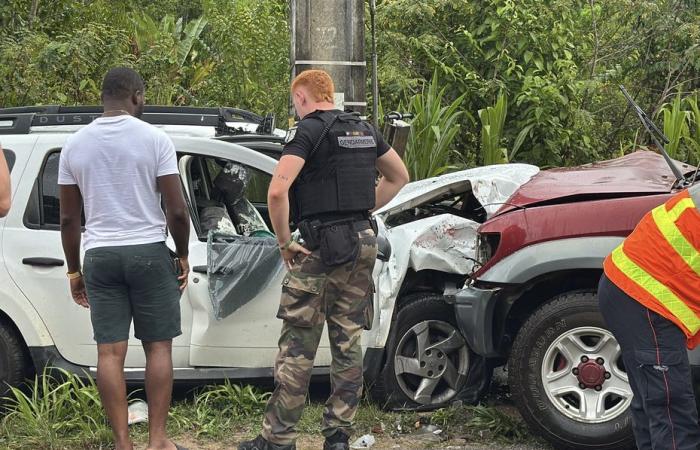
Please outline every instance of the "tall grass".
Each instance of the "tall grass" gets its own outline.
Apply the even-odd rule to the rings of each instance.
[[[0,448],[16,450],[47,450],[111,448],[112,435],[103,411],[96,386],[90,377],[83,378],[55,369],[47,371],[23,389],[13,388],[6,400],[6,416],[0,420]],[[195,393],[194,398],[176,403],[170,410],[169,434],[176,439],[184,435],[193,436],[204,442],[210,441],[229,442],[233,435],[254,435],[259,432],[263,411],[270,394],[251,386],[241,386],[227,381],[223,384],[207,386]],[[430,422],[443,429],[445,434],[480,441],[519,442],[530,439],[524,426],[520,420],[493,408],[465,406],[438,410],[429,418],[427,414],[413,411],[389,412],[364,398],[357,413],[355,431],[357,435],[372,433],[395,437],[410,435],[420,423]],[[324,404],[310,402],[297,428],[301,433],[319,435]],[[147,439],[147,424],[137,424],[132,429],[132,436],[138,445]]]
[[[698,93],[685,99],[686,103],[690,109],[691,117],[690,115],[689,133],[686,139],[687,144],[692,154],[692,158],[689,158],[693,164],[700,164],[700,108],[698,100]]]
[[[239,426],[249,421],[258,422],[264,410],[265,405],[271,394],[268,392],[264,392],[249,385],[243,386],[233,384],[227,379],[223,385],[208,386],[195,397],[193,408],[186,409],[182,414],[172,413],[173,419],[180,424],[189,424],[188,428],[192,428],[197,436],[218,437],[228,434],[233,426]]]
[[[459,109],[464,99],[466,93],[445,106],[445,88],[439,90],[439,83],[437,73],[435,73],[430,83],[424,86],[422,92],[413,96],[409,103],[409,111],[414,114],[404,160],[413,181],[436,176],[458,167],[459,155],[452,145],[457,134],[460,130],[459,120],[465,112]]]
[[[698,93],[682,98],[679,92],[672,102],[662,105],[657,115],[661,115],[663,119],[663,130],[670,142],[665,147],[670,156],[675,159],[696,164],[700,163],[700,108],[698,104]]]
[[[481,138],[481,149],[484,165],[500,164],[509,162],[507,150],[502,144],[503,136],[503,129],[507,113],[507,101],[505,95],[500,94],[494,106],[489,106],[478,111],[478,115],[482,123]]]
[[[663,129],[664,133],[668,138],[670,142],[665,145],[665,149],[672,158],[677,159],[683,159],[687,156],[681,150],[682,140],[689,135],[689,130],[688,123],[691,113],[683,108],[684,102],[679,93],[671,103],[664,105],[661,110],[663,118]]]
[[[481,152],[484,165],[502,164],[512,162],[516,155],[535,124],[530,124],[526,126],[518,133],[509,153],[504,141],[504,129],[507,112],[507,97],[502,93],[498,95],[495,105],[477,111],[482,124],[481,133]]]
[[[11,429],[12,439],[20,441],[31,448],[50,448],[68,443],[105,442],[111,441],[111,431],[103,411],[97,388],[93,380],[88,377],[85,381],[77,376],[58,369],[51,370],[45,369],[42,376],[36,376],[33,383],[26,388],[11,387],[9,394],[5,400],[7,413],[2,423],[3,429]]]

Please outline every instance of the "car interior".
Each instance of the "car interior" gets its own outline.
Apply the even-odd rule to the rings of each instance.
[[[271,179],[270,175],[259,170],[229,160],[197,155],[192,155],[187,165],[186,174],[190,187],[189,197],[196,216],[194,222],[200,239],[206,240],[209,230],[216,229],[233,232],[232,227],[237,235],[266,237],[273,236],[266,201],[267,188]]]

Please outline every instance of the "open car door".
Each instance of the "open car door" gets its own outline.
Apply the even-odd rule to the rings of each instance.
[[[190,366],[250,369],[243,372],[247,376],[269,375],[278,349],[277,345],[282,321],[276,318],[281,291],[281,285],[285,272],[277,246],[276,240],[259,214],[249,209],[254,205],[245,195],[234,198],[226,187],[238,185],[226,175],[246,173],[247,180],[242,186],[259,197],[259,191],[267,189],[276,161],[272,158],[238,145],[204,138],[179,138],[174,140],[180,154],[179,168],[188,198],[194,231],[190,246],[190,263],[193,273],[188,289],[192,313]],[[322,366],[330,364],[330,353],[327,337],[323,338],[315,363]],[[211,220],[217,210],[222,213]]]

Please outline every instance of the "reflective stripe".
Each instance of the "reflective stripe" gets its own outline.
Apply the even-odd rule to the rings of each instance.
[[[676,252],[695,273],[700,276],[700,254],[686,238],[674,223],[682,213],[682,212],[695,206],[690,198],[686,198],[681,201],[669,212],[665,210],[665,205],[655,208],[652,213],[654,221],[666,240],[673,248]]]
[[[690,198],[684,198],[677,203],[668,213],[670,217],[673,222],[677,221],[681,214],[686,210],[694,207],[694,201]],[[655,209],[661,209],[665,212],[667,211],[664,204]]]
[[[700,320],[690,308],[669,289],[640,267],[625,254],[623,249],[624,243],[615,249],[611,255],[614,263],[628,278],[655,298],[688,329],[692,335],[696,334],[700,328]]]

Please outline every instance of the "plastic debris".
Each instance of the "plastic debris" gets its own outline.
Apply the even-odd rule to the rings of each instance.
[[[443,430],[439,428],[434,425],[420,425],[416,422],[418,429],[414,432],[409,435],[418,439],[437,442],[442,440],[442,436]]]
[[[130,425],[140,423],[148,422],[148,406],[146,402],[142,400],[138,400],[131,403],[128,407],[128,424]]]
[[[372,447],[376,443],[374,436],[370,434],[366,434],[361,437],[355,441],[353,443],[350,447],[352,449],[367,449]]]

